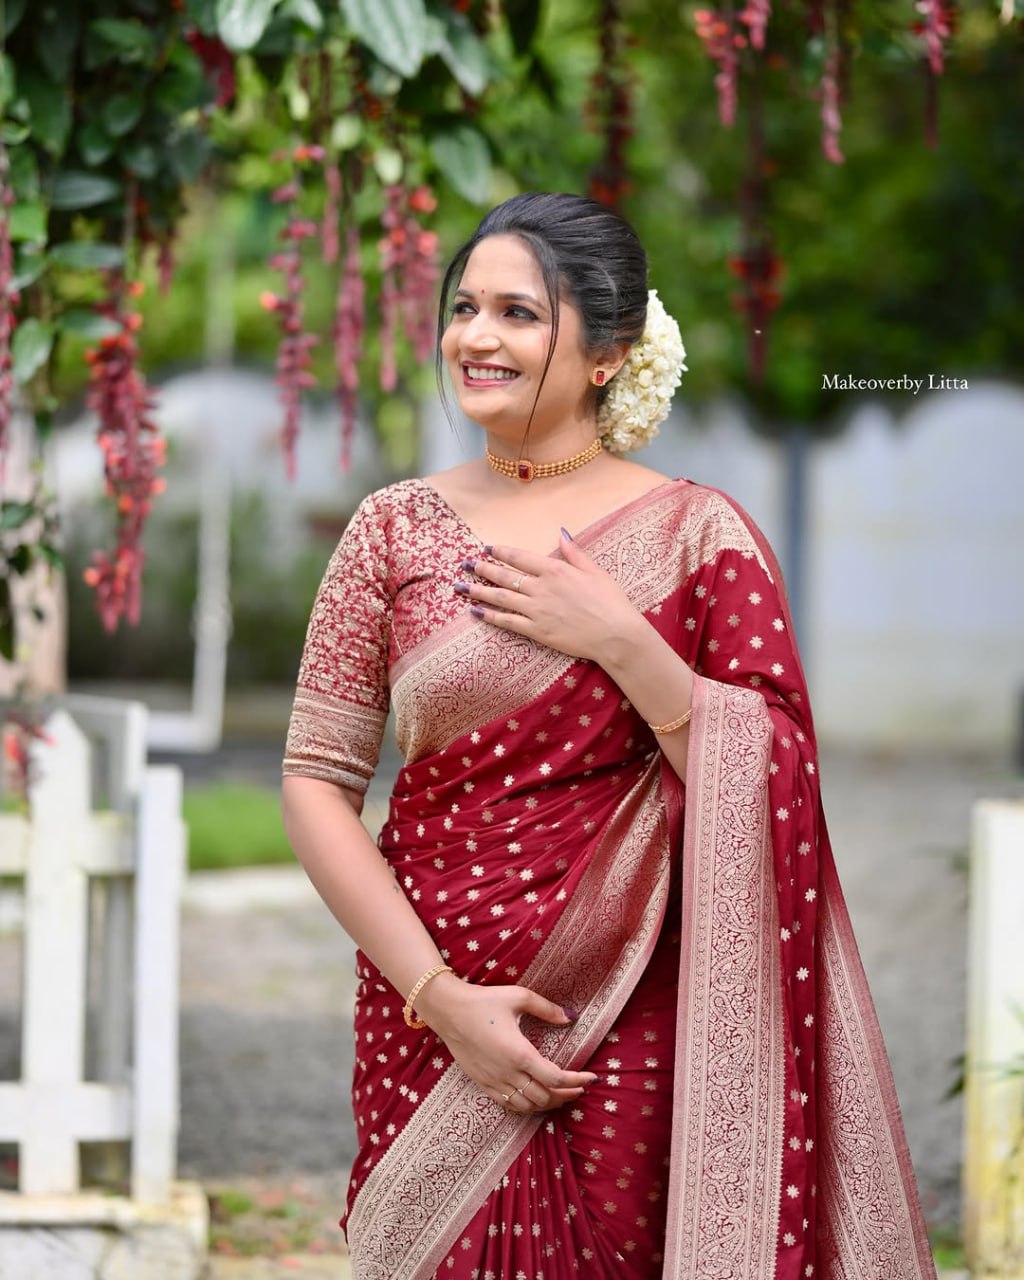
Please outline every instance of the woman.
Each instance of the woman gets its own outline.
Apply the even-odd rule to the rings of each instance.
[[[669,479],[620,455],[653,434],[683,367],[678,331],[647,287],[645,254],[631,226],[605,208],[573,195],[523,195],[494,209],[452,263],[443,287],[439,350],[463,411],[486,431],[486,458],[373,493],[359,508],[332,559],[312,613],[285,760],[284,801],[288,836],[319,893],[360,947],[353,1099],[360,1143],[345,1221],[357,1280],[639,1278],[923,1277],[934,1274],[890,1077],[836,879],[819,800],[813,727],[778,568],[760,532],[728,497],[695,483]],[[390,700],[405,761],[377,848],[359,823],[362,795],[375,765]]]

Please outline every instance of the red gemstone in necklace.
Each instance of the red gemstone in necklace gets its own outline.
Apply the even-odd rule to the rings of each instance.
[[[534,464],[528,460],[519,460],[516,465],[516,470],[517,478],[525,482],[533,481],[534,475]]]

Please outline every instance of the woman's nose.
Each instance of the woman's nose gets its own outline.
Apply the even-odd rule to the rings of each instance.
[[[482,350],[491,351],[496,350],[500,344],[500,340],[494,330],[493,323],[483,312],[477,312],[464,327],[462,332],[463,346],[475,351]]]

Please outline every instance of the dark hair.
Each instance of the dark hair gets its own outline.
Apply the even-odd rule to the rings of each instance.
[[[486,214],[472,237],[456,251],[442,281],[439,306],[437,371],[443,398],[441,339],[450,317],[451,294],[460,280],[469,256],[484,239],[496,235],[513,235],[524,241],[534,254],[542,273],[552,317],[552,331],[544,377],[551,362],[558,333],[560,295],[564,295],[579,311],[586,350],[596,355],[620,343],[632,343],[640,337],[645,327],[648,295],[646,253],[633,227],[624,218],[590,198],[566,193],[527,193],[510,198]],[[598,390],[599,400],[607,394],[607,387]]]

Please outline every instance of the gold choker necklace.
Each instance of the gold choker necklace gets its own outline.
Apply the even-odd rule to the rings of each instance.
[[[506,476],[528,482],[538,478],[545,478],[565,474],[587,464],[601,453],[602,446],[600,438],[596,438],[589,446],[580,452],[568,458],[556,462],[536,464],[527,459],[521,458],[515,461],[498,457],[487,448],[486,459],[492,469]]]

